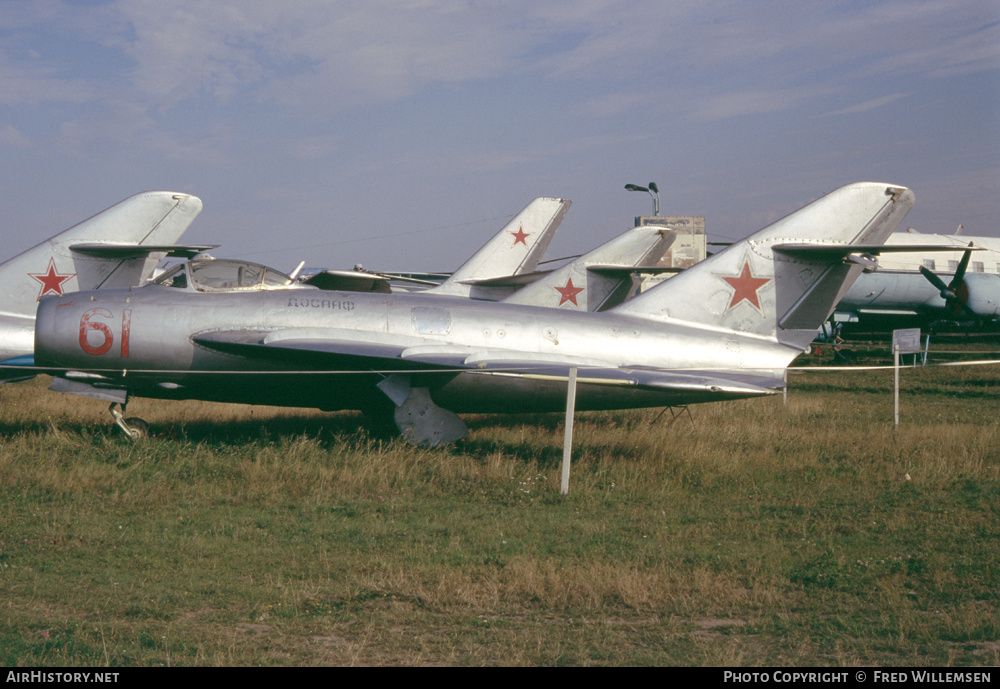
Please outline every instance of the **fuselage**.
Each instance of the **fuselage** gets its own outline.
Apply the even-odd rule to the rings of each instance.
[[[388,295],[295,288],[259,291],[207,293],[154,284],[139,288],[82,292],[43,300],[38,311],[35,348],[36,364],[81,370],[127,371],[122,380],[130,395],[344,409],[366,409],[386,400],[375,384],[385,376],[370,370],[379,366],[352,366],[356,371],[332,373],[329,363],[278,351],[275,356],[250,358],[202,346],[192,339],[204,334],[242,329],[262,339],[288,330],[306,338],[341,339],[355,335],[368,341],[409,346],[457,345],[484,351],[526,352],[538,357],[613,367],[652,367],[683,370],[739,370],[764,376],[783,369],[800,351],[766,338],[605,313],[597,314],[415,294]],[[482,372],[419,374],[438,404],[456,412],[556,411],[565,405],[565,382]],[[703,400],[698,393],[687,399],[675,392],[583,385],[578,394],[579,409],[625,408]]]
[[[910,311],[939,319],[968,318],[961,310],[950,310],[939,290],[920,273],[880,270],[860,276],[838,305],[837,311]],[[962,293],[966,302],[982,319],[993,319],[1000,315],[1000,275],[984,273],[966,273],[963,279],[966,288]],[[954,273],[943,272],[938,274],[946,284],[952,280]]]
[[[902,314],[910,312],[930,320],[970,320],[970,314],[962,308],[949,307],[941,293],[920,271],[921,266],[934,273],[945,283],[951,283],[970,244],[980,249],[971,253],[967,269],[957,290],[960,299],[982,320],[992,320],[1000,316],[1000,238],[893,233],[886,242],[886,246],[954,245],[955,251],[920,251],[882,254],[879,258],[879,269],[861,275],[846,293],[837,308],[838,313]]]

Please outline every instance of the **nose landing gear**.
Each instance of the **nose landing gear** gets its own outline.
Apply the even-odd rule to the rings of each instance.
[[[125,418],[126,405],[115,402],[112,402],[109,407],[110,412],[114,418],[116,424],[128,437],[134,441],[143,440],[149,438],[149,424],[142,419],[135,417]]]

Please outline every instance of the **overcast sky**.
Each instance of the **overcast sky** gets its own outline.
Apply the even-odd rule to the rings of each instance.
[[[662,214],[705,215],[710,238],[740,238],[847,182],[878,181],[909,186],[918,202],[904,223],[924,232],[951,233],[961,222],[967,235],[1000,235],[1000,2],[941,0],[818,2],[678,0],[289,0],[251,3],[226,0],[4,0],[0,5],[0,227],[2,260],[136,192],[155,189],[187,192],[201,197],[205,208],[183,239],[221,245],[218,256],[244,257],[288,270],[304,258],[311,266],[441,270],[455,268],[535,196],[569,197],[572,207],[548,253],[553,256],[587,250],[629,228],[634,216],[652,213],[651,196],[623,190],[626,183],[660,185]]]

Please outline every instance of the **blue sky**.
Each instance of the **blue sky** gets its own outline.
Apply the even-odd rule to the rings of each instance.
[[[311,265],[445,271],[460,264],[534,196],[562,196],[574,203],[548,253],[553,257],[587,250],[629,228],[634,216],[651,213],[650,195],[624,191],[625,183],[660,185],[662,214],[705,215],[711,238],[741,238],[844,183],[871,180],[910,186],[918,201],[905,222],[924,232],[952,232],[960,222],[968,235],[1000,235],[1000,3],[935,0],[852,2],[576,0],[285,0],[280,3],[191,0],[7,1],[0,4],[0,234],[4,259],[136,192],[164,188],[202,197],[204,209],[184,240],[222,244],[216,255],[248,258],[289,270],[303,258]]]

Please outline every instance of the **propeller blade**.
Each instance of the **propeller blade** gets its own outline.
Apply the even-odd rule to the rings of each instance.
[[[962,282],[971,257],[971,249],[965,251],[954,277],[948,287],[953,290]]]
[[[964,312],[973,318],[978,319],[978,314],[968,306],[968,289],[964,282],[964,277],[971,255],[971,250],[966,250],[953,278],[950,284],[946,285],[943,280],[925,266],[920,266],[919,270],[922,275],[938,289],[947,306],[956,314]]]
[[[934,273],[925,266],[920,266],[919,270],[921,274],[939,290],[942,298],[946,299],[953,298],[954,295],[946,284]]]

